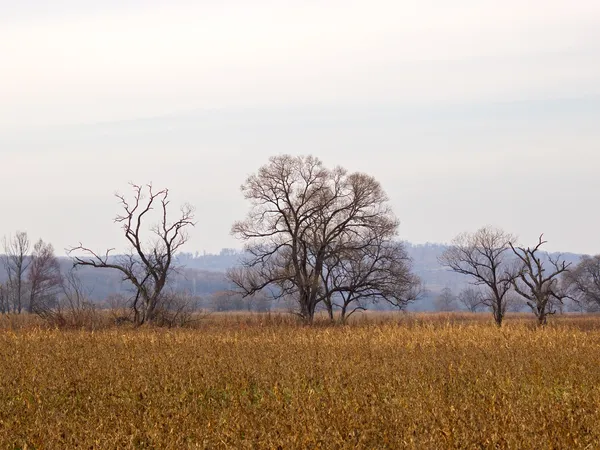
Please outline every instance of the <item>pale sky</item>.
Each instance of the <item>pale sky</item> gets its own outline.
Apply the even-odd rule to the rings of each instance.
[[[596,0],[518,0],[326,1],[172,1],[0,0],[0,236],[22,230],[53,243],[59,252],[81,241],[92,248],[124,247],[119,228],[111,222],[118,209],[113,193],[128,190],[128,181],[170,187],[174,201],[186,201],[196,206],[198,222],[186,250],[217,252],[223,247],[241,247],[229,234],[231,222],[244,216],[247,208],[238,186],[275,153],[314,154],[327,164],[370,173],[381,181],[401,222],[400,238],[416,243],[450,241],[456,234],[490,224],[517,234],[524,244],[532,244],[543,231],[552,250],[600,254],[600,177],[600,3]]]

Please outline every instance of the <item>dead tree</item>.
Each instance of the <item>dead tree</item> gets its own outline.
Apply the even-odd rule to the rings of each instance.
[[[14,237],[4,238],[4,249],[5,255],[3,260],[8,279],[5,288],[13,313],[21,313],[24,305],[26,286],[25,276],[31,261],[29,255],[30,242],[26,232],[17,232]]]
[[[187,228],[194,225],[194,209],[187,204],[181,208],[179,218],[172,222],[168,219],[169,191],[165,189],[155,192],[151,184],[144,187],[132,184],[134,194],[131,202],[122,195],[116,194],[125,213],[115,217],[115,222],[121,224],[126,239],[130,247],[130,251],[127,255],[111,256],[112,249],[107,250],[103,256],[81,245],[71,249],[68,253],[82,252],[85,256],[74,256],[74,266],[87,266],[117,270],[123,275],[123,280],[132,283],[136,292],[132,302],[135,324],[141,325],[147,322],[153,322],[159,309],[161,295],[174,268],[173,260],[175,253],[188,241]],[[149,229],[151,238],[145,237],[144,221],[156,207],[160,222]]]
[[[33,313],[40,305],[52,300],[58,293],[62,285],[62,277],[58,260],[55,255],[53,245],[44,243],[41,239],[34,245],[29,272],[28,271],[27,278],[29,286],[29,293],[28,312]]]
[[[563,278],[563,282],[570,298],[580,307],[585,310],[596,311],[600,310],[600,255],[594,256],[583,256],[578,264],[571,270],[565,273]]]
[[[245,220],[235,223],[232,228],[232,234],[244,241],[248,257],[244,260],[241,268],[229,271],[229,278],[246,297],[264,289],[269,289],[275,298],[294,298],[298,306],[298,314],[308,323],[312,323],[317,305],[323,301],[322,276],[326,260],[331,256],[332,249],[339,249],[337,242],[350,236],[355,240],[360,240],[360,235],[375,228],[388,228],[391,235],[395,234],[398,223],[389,206],[387,197],[380,185],[373,177],[359,173],[350,174],[342,168],[328,169],[315,157],[280,155],[271,158],[268,164],[260,168],[257,174],[250,176],[242,186],[242,191],[251,204],[251,209]]]
[[[516,247],[510,242],[510,246],[520,263],[512,283],[516,292],[525,299],[526,303],[536,316],[538,325],[543,327],[547,322],[547,316],[555,313],[552,302],[555,301],[561,304],[568,295],[559,285],[559,276],[568,271],[571,264],[564,261],[560,261],[560,257],[546,256],[551,267],[548,271],[541,256],[538,254],[540,247],[548,241],[543,241],[543,235],[540,235],[537,245],[532,248]]]
[[[473,284],[485,287],[487,292],[484,293],[484,304],[490,307],[497,325],[501,326],[506,310],[506,304],[507,294],[511,289],[514,276],[506,252],[510,250],[510,242],[514,240],[513,236],[499,229],[484,227],[473,233],[462,233],[454,239],[451,246],[443,253],[439,259],[440,264],[449,268],[455,272],[472,277]]]

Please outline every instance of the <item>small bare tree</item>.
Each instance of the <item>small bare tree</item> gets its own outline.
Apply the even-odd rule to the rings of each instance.
[[[29,294],[28,313],[34,313],[39,303],[46,303],[48,299],[56,297],[62,285],[62,277],[59,262],[55,255],[53,245],[44,243],[41,239],[34,245],[29,272],[27,275],[27,279],[29,286]]]
[[[0,313],[2,314],[6,314],[10,313],[10,303],[9,299],[8,290],[5,284],[0,283]]]
[[[484,304],[484,299],[481,291],[472,287],[467,287],[460,292],[457,298],[458,302],[467,309],[467,311],[474,313],[480,310]]]
[[[388,204],[388,198],[378,182],[373,177],[359,173],[349,173],[343,168],[327,169],[318,158],[301,156],[280,155],[271,158],[268,164],[260,168],[257,174],[251,175],[241,187],[245,198],[251,202],[251,208],[246,220],[233,224],[232,233],[247,243],[245,248],[249,256],[243,262],[243,267],[229,271],[229,278],[246,297],[269,287],[274,298],[295,298],[298,305],[298,313],[308,324],[313,321],[316,308],[323,301],[324,293],[322,278],[326,262],[332,251],[340,251],[340,242],[360,242],[369,231],[377,228],[390,230],[390,237],[395,234],[398,223]]]
[[[147,322],[153,322],[159,310],[161,295],[174,268],[173,257],[188,239],[187,228],[194,225],[194,209],[188,205],[182,206],[178,219],[172,222],[168,219],[169,191],[165,189],[155,192],[151,184],[144,187],[133,184],[133,200],[129,201],[122,195],[116,194],[125,213],[115,217],[115,222],[121,224],[127,241],[131,248],[129,254],[111,257],[111,248],[101,255],[81,245],[71,249],[69,253],[81,252],[88,256],[74,256],[74,265],[118,270],[122,273],[124,281],[130,281],[135,289],[135,296],[132,303],[135,324],[141,325]],[[143,227],[144,218],[158,205],[159,223],[150,229],[152,238],[148,239],[144,238],[145,231]]]
[[[14,237],[4,238],[4,250],[5,254],[3,260],[8,279],[5,287],[8,298],[14,313],[21,313],[25,302],[26,295],[26,282],[25,278],[27,270],[30,264],[29,252],[30,244],[27,233],[19,231]]]
[[[93,329],[97,327],[99,323],[99,317],[95,307],[88,297],[88,293],[79,277],[74,269],[72,269],[61,278],[60,292],[56,295],[50,296],[40,296],[34,304],[33,312],[46,321],[50,325],[61,328],[84,328]]]
[[[178,292],[172,291],[162,293],[155,319],[156,325],[170,328],[175,327],[181,327],[189,325],[193,323],[198,319],[205,316],[207,314],[201,314],[200,309],[200,304],[201,300],[198,296],[194,296],[187,292]]]
[[[510,253],[510,242],[515,240],[513,236],[499,229],[484,227],[473,233],[462,233],[454,239],[451,246],[445,251],[439,259],[440,264],[449,268],[455,272],[472,277],[474,285],[485,286],[487,292],[484,295],[484,303],[491,308],[497,325],[501,326],[506,310],[506,297],[511,288],[514,275],[511,271],[510,261],[507,256],[507,249]]]
[[[381,300],[389,303],[399,309],[404,309],[418,298],[421,291],[421,283],[419,278],[412,273],[412,262],[402,243],[390,241],[384,237],[367,240],[353,244],[345,243],[338,251],[332,252],[325,262],[322,278],[323,290],[323,301],[328,311],[330,319],[334,320],[334,307],[339,309],[341,323],[345,322],[350,316],[358,311],[363,311],[367,309],[368,303],[375,303]]]
[[[549,255],[547,257],[550,267],[550,271],[545,267],[543,258],[538,253],[543,244],[548,242],[543,240],[543,235],[539,236],[538,244],[534,247],[516,247],[510,242],[510,246],[520,262],[516,276],[512,282],[515,291],[525,299],[526,303],[535,315],[539,326],[547,325],[547,316],[556,312],[553,308],[553,301],[561,304],[568,295],[559,285],[559,276],[568,271],[570,265],[558,257],[554,258]]]
[[[442,312],[449,312],[457,310],[457,299],[455,295],[449,287],[445,287],[435,299],[434,301],[435,309]]]
[[[570,298],[576,303],[581,310],[595,312],[600,311],[600,255],[594,256],[583,256],[578,264],[571,270],[565,273],[563,281]]]

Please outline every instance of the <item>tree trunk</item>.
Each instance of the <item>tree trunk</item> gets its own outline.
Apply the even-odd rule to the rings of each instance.
[[[326,304],[328,315],[330,322],[334,322],[334,315],[333,306],[331,302],[332,301],[327,301]]]
[[[541,312],[537,317],[537,323],[538,327],[543,327],[547,325],[547,315],[545,312]]]
[[[501,327],[502,325],[504,315],[502,309],[502,302],[500,301],[496,301],[495,307],[493,313],[495,321],[497,327]]]
[[[347,309],[347,305],[346,303],[341,307],[340,322],[343,324],[345,324],[346,320]]]
[[[300,308],[300,316],[305,323],[309,324],[313,324],[314,314],[314,307],[311,307],[311,299],[309,294],[305,292],[300,292],[298,301]]]
[[[22,302],[21,298],[22,294],[22,284],[21,279],[22,275],[19,271],[18,275],[16,300],[17,304],[17,313],[21,315],[22,309]]]
[[[536,312],[537,322],[538,327],[542,327],[546,325],[547,325],[547,317],[546,306],[543,302],[538,307]]]

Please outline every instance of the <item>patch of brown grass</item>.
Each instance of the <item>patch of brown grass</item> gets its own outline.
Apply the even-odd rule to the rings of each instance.
[[[599,448],[600,436],[600,318],[563,316],[545,330],[535,330],[529,317],[511,317],[503,329],[497,329],[486,315],[405,315],[359,317],[350,326],[304,327],[285,315],[211,315],[196,329],[111,328],[98,331],[63,331],[36,327],[3,327],[0,340],[0,448],[380,448]]]

